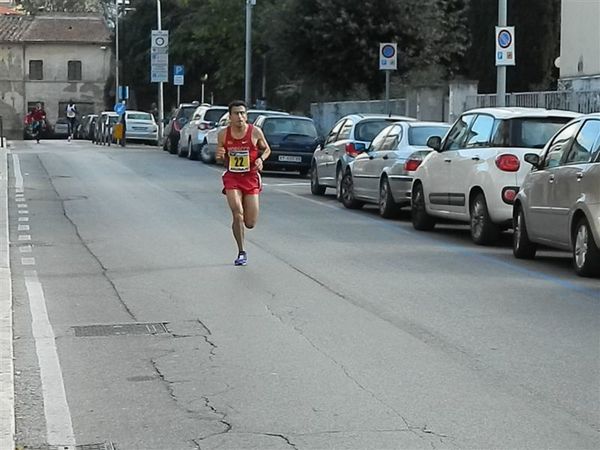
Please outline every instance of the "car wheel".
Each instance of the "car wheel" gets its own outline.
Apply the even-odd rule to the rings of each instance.
[[[177,147],[177,156],[181,158],[187,157],[186,153],[185,153],[188,149],[188,145],[185,145],[185,148],[182,147],[182,142],[180,141]]]
[[[388,181],[387,177],[382,180],[380,184],[379,199],[379,212],[382,218],[392,218],[398,215],[400,209],[394,200],[391,192],[391,188]]]
[[[513,249],[513,253],[516,258],[523,259],[531,259],[535,257],[537,245],[529,240],[524,214],[522,207],[518,206],[514,216]]]
[[[476,196],[471,205],[470,212],[471,219],[470,221],[471,235],[473,242],[479,245],[486,245],[495,242],[499,236],[499,228],[491,220],[488,210],[484,194],[479,192]]]
[[[341,202],[342,200],[342,181],[343,177],[341,168],[336,169],[336,199]]]
[[[428,231],[433,229],[435,225],[435,220],[426,211],[425,199],[422,183],[417,183],[413,189],[411,207],[411,218],[413,226],[415,229],[423,231]]]
[[[318,180],[318,176],[316,164],[313,163],[311,167],[311,192],[313,195],[317,195],[321,196],[325,194],[326,188],[326,187],[319,184]]]
[[[187,155],[188,159],[193,160],[195,160],[194,161],[198,159],[198,157],[195,151],[194,152],[194,147],[192,143],[191,138],[188,142],[188,153]]]
[[[586,219],[582,217],[577,224],[573,240],[573,262],[575,270],[578,275],[587,277],[594,276],[600,276],[600,251],[595,241],[589,225]]]
[[[353,182],[351,172],[347,171],[342,178],[341,186],[341,190],[342,202],[345,207],[351,209],[360,209],[364,203],[355,199],[353,189]]]
[[[203,143],[203,144],[200,150],[200,158],[204,164],[212,164],[213,162],[211,155],[208,153],[208,149],[206,143]]]

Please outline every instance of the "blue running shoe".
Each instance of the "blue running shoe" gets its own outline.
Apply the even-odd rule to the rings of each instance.
[[[247,263],[247,255],[245,251],[240,251],[237,258],[234,262],[234,265],[237,266],[245,266]]]

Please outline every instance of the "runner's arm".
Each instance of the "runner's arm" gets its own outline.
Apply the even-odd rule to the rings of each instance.
[[[259,150],[260,158],[264,161],[270,156],[271,150],[261,129],[257,127],[254,127],[254,131],[256,134],[257,140],[256,144]]]
[[[218,136],[217,147],[215,157],[217,162],[218,161],[223,161],[225,157],[226,151],[224,147],[225,137],[225,129],[219,131]]]

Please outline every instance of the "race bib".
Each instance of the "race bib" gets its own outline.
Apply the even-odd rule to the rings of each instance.
[[[236,149],[234,150],[229,150],[229,165],[228,170],[231,172],[246,172],[250,171],[250,162],[249,149]]]

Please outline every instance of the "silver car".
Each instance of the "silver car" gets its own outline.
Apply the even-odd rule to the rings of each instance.
[[[221,106],[201,104],[194,112],[190,121],[185,124],[181,130],[177,153],[181,157],[187,157],[192,160],[198,159],[202,146],[206,144],[206,134],[211,130],[215,128],[218,121],[228,110],[227,106]]]
[[[342,201],[345,207],[354,209],[362,207],[364,203],[373,203],[379,205],[379,212],[382,217],[389,218],[395,216],[401,207],[410,205],[411,197],[412,175],[427,154],[433,150],[426,146],[430,136],[442,136],[451,128],[449,124],[437,122],[416,122],[398,122],[383,129],[373,140],[366,152],[360,154],[348,164],[342,179],[341,190]]]
[[[336,198],[341,201],[341,180],[347,164],[355,158],[360,152],[364,151],[376,135],[384,128],[393,122],[402,121],[414,121],[414,118],[399,116],[391,116],[379,114],[352,114],[343,117],[335,124],[325,139],[324,143],[318,146],[313,155],[311,167],[311,192],[315,195],[323,195],[327,188],[336,188]]]
[[[158,145],[158,127],[152,114],[141,111],[135,111],[126,111],[126,134],[125,136],[127,141],[144,141],[149,142],[153,145]]]
[[[515,200],[513,212],[514,229],[513,240],[513,252],[516,257],[526,259],[535,257],[538,243],[572,252],[575,271],[582,276],[600,276],[600,114],[596,113],[580,117],[562,128],[549,142],[540,156],[534,153],[526,154],[524,159],[535,167],[527,174]]]

